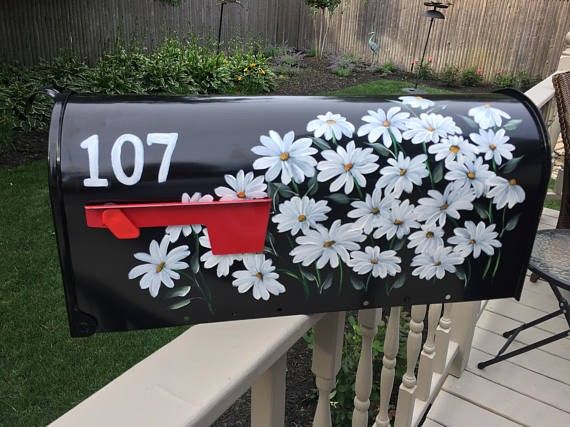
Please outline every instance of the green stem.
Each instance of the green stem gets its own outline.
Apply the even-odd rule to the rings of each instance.
[[[297,196],[300,197],[301,197],[299,188],[297,183],[293,180],[291,180],[291,182],[295,191]]]
[[[369,290],[368,289],[369,283],[372,276],[372,272],[370,272],[366,281],[365,286],[365,291]]]
[[[310,294],[308,285],[306,281],[306,279],[302,272],[301,267],[299,263],[295,263],[298,270],[301,280],[301,282],[303,286],[304,293],[306,298],[308,298]],[[291,236],[287,232],[287,237],[289,244],[292,250],[294,246]],[[277,253],[276,250],[275,253]]]
[[[317,282],[318,287],[320,288],[321,282],[320,272],[315,263],[315,270],[316,274]]]
[[[338,146],[339,145],[333,132],[332,138],[331,140],[334,146]]]
[[[501,256],[501,252],[502,251],[498,250],[497,255],[497,257],[494,268],[493,269],[492,277],[495,277],[495,275],[497,271],[498,267],[500,263]]]
[[[424,153],[428,158],[425,162],[428,171],[430,182],[433,189],[434,187],[433,177],[432,173],[431,168],[429,164],[429,157],[427,150],[426,144],[424,141],[422,144]]]
[[[505,218],[506,210],[507,210],[506,206],[501,210],[503,210],[502,215],[502,220],[501,231],[499,235],[499,237],[502,237],[505,231],[504,226],[505,228]]]
[[[489,200],[488,216],[491,223],[495,222],[494,221],[493,219],[492,206],[492,200]]]
[[[364,196],[362,192],[362,190],[358,183],[357,184],[355,180],[354,184],[356,188],[358,193],[361,200],[364,200]]]
[[[342,260],[339,260],[339,268],[338,266],[339,272],[339,289],[338,293],[339,297],[342,293],[343,281],[343,273]]]

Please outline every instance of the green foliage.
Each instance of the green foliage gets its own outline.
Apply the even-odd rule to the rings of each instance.
[[[354,383],[360,355],[362,339],[359,330],[359,325],[356,317],[348,314],[345,329],[341,366],[340,370],[337,376],[335,388],[331,394],[330,399],[332,408],[333,426],[346,426],[351,425],[352,414],[354,407]],[[373,359],[373,385],[370,398],[371,404],[370,408],[377,408],[379,404],[379,376],[382,366],[383,348],[386,330],[386,322],[382,321],[379,326],[379,331],[373,341],[372,347]],[[397,360],[395,385],[399,384],[406,368],[406,342],[409,329],[409,316],[402,314],[400,325],[399,350]],[[309,346],[312,346],[314,339],[310,332],[305,338]],[[369,425],[373,424],[374,410],[370,410],[369,415]],[[391,401],[394,405],[397,396],[393,393]]]
[[[465,86],[475,87],[476,86],[480,86],[483,82],[482,73],[475,67],[470,67],[466,69],[461,73],[461,84]]]
[[[330,11],[328,12],[332,12],[340,5],[341,1],[342,0],[305,0],[305,2],[309,7],[317,9],[326,10]]]
[[[292,76],[297,74],[300,69],[303,57],[302,53],[294,50],[294,49],[283,46],[274,48],[274,54],[271,59],[271,68],[273,72],[279,75],[283,75]]]
[[[316,56],[316,52],[315,48],[310,48],[305,54],[305,56],[310,57],[314,57]]]
[[[358,65],[358,58],[353,55],[349,54],[344,54],[339,56],[333,57],[329,68],[333,74],[341,77],[345,77],[349,76],[352,72]]]
[[[456,87],[459,85],[460,77],[460,71],[458,67],[448,66],[441,72],[439,77],[446,87]]]
[[[378,72],[383,75],[390,75],[397,72],[399,68],[392,62],[390,61],[383,64],[378,67],[377,72]]]
[[[525,71],[520,71],[515,73],[504,73],[500,72],[496,74],[493,84],[495,87],[502,88],[514,88],[523,91],[527,90],[542,80],[539,76],[532,76],[529,72]]]
[[[429,57],[425,61],[421,62],[416,60],[414,62],[416,69],[415,71],[417,76],[420,80],[425,80],[433,78],[432,59],[433,58]]]
[[[91,67],[78,57],[66,53],[49,62],[43,62],[37,66],[26,68],[0,64],[0,119],[2,129],[37,130],[47,129],[51,108],[51,100],[46,97],[40,96],[29,102],[30,97],[40,92],[43,88],[51,86],[60,89],[67,89],[78,93],[118,95],[129,94],[163,94],[180,95],[232,93],[237,94],[253,94],[266,93],[273,88],[275,76],[269,67],[268,59],[250,46],[235,49],[229,53],[217,53],[212,46],[202,45],[195,41],[182,41],[167,39],[151,53],[140,47],[119,44],[107,52]],[[0,129],[2,147],[7,144],[2,140],[9,138],[9,132]]]
[[[158,0],[162,3],[173,6],[178,6],[180,5],[182,0]]]

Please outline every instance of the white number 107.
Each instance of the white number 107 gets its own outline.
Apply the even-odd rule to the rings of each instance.
[[[132,134],[124,134],[116,139],[111,150],[111,163],[114,175],[120,183],[131,186],[136,184],[141,180],[144,164],[144,145],[140,138]],[[84,140],[80,143],[80,147],[87,150],[89,165],[89,177],[84,179],[83,184],[86,187],[108,187],[108,179],[99,177],[99,136],[94,134]],[[178,137],[178,133],[149,133],[147,136],[147,145],[150,146],[154,144],[166,145],[158,174],[158,182],[161,183],[167,180],[171,159]],[[133,146],[134,152],[134,167],[132,173],[128,176],[124,169],[122,162],[122,148],[125,143],[129,143]]]

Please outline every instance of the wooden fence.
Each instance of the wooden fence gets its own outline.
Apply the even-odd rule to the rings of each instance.
[[[0,60],[28,64],[51,58],[63,50],[71,50],[92,61],[117,40],[136,40],[151,48],[168,35],[183,37],[190,34],[203,38],[215,38],[220,8],[216,0],[182,0],[181,6],[171,6],[156,0],[3,0],[0,4]],[[487,78],[493,78],[495,73],[525,70],[533,74],[545,76],[554,70],[563,44],[564,37],[570,26],[570,0],[454,0],[452,6],[445,11],[446,20],[435,22],[428,53],[434,60],[434,68],[439,71],[448,65],[463,69],[472,66],[478,67]],[[414,58],[419,58],[429,22],[423,15],[425,8],[422,0],[343,0],[342,5],[328,21],[328,33],[325,50],[336,53],[351,53],[369,61],[380,62],[391,61],[408,70]],[[314,35],[312,16],[302,0],[241,0],[244,7],[227,5],[222,38],[254,39],[268,45],[283,44],[300,48],[311,48]],[[366,45],[369,31],[376,31],[381,51],[374,57]]]

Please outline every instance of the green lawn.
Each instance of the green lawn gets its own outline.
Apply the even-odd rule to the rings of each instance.
[[[383,79],[360,84],[327,93],[327,95],[350,96],[365,96],[388,95],[404,95],[402,89],[410,87],[413,87],[413,82],[407,81]],[[431,94],[435,94],[452,93],[452,91],[439,88],[429,87],[420,85],[419,89]]]
[[[182,332],[182,328],[126,333],[101,334],[89,338],[71,339],[69,335],[47,187],[47,166],[45,160],[15,169],[0,169],[0,209],[2,224],[0,232],[0,258],[3,262],[0,277],[0,426],[28,426],[45,425],[97,390],[134,364],[163,345]]]

